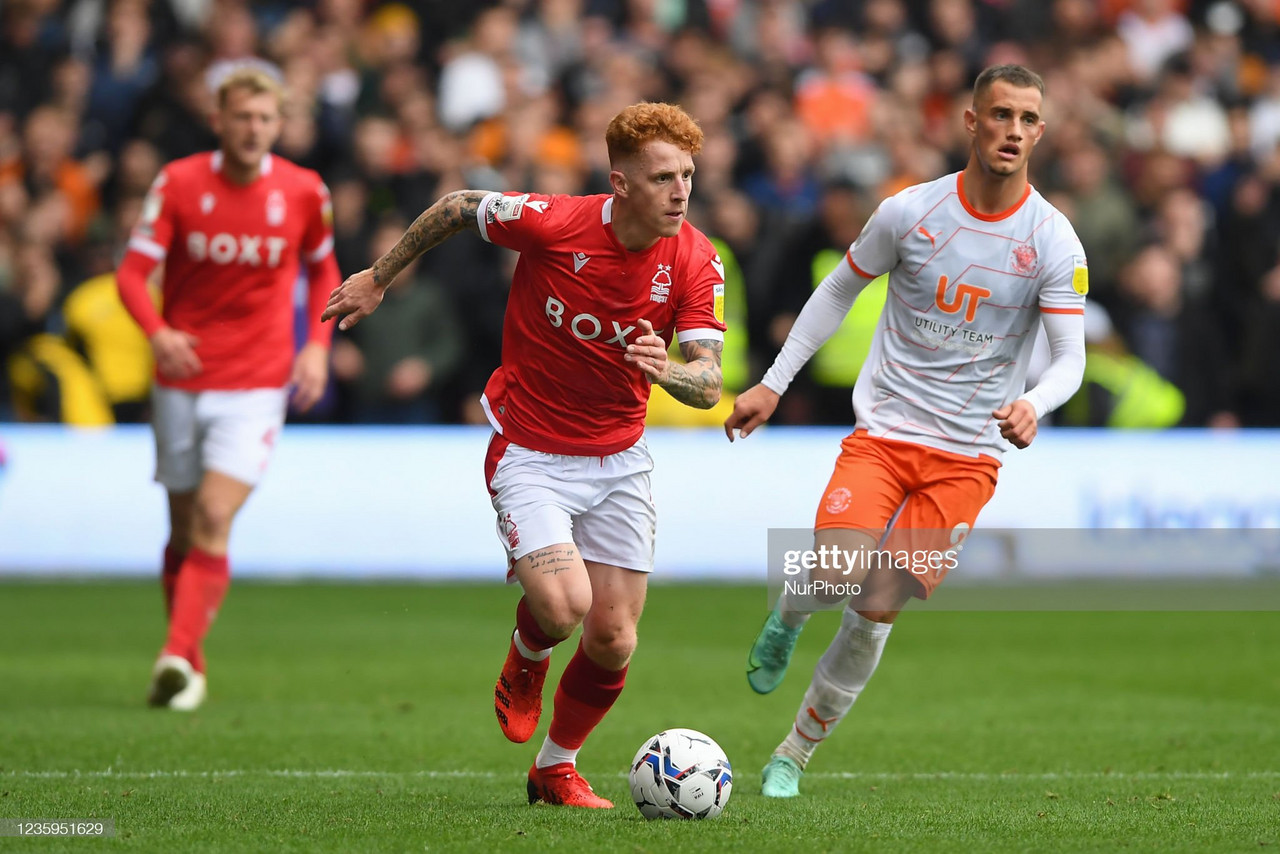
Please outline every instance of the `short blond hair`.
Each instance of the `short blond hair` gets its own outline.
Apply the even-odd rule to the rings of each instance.
[[[218,86],[216,95],[219,109],[224,108],[232,90],[240,89],[248,91],[251,95],[270,94],[274,96],[279,107],[283,108],[285,99],[284,89],[278,81],[262,69],[254,67],[243,67],[229,73]]]
[[[665,103],[644,102],[627,107],[613,118],[606,129],[606,142],[611,165],[637,154],[648,143],[654,141],[668,142],[693,155],[700,153],[704,136],[698,124],[679,106]]]

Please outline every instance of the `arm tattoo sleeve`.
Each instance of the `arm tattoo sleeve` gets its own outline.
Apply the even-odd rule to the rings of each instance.
[[[709,409],[719,402],[722,386],[721,357],[724,342],[712,340],[701,339],[683,342],[680,348],[686,364],[670,363],[668,378],[660,384],[672,397],[689,406],[701,409]]]
[[[446,195],[421,214],[410,226],[395,246],[377,261],[372,268],[375,282],[382,286],[388,285],[413,260],[466,227],[478,232],[477,211],[488,191],[462,190]]]

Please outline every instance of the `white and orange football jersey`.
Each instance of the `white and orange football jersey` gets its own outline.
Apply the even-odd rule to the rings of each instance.
[[[875,436],[910,441],[967,455],[1000,454],[1007,447],[992,413],[1021,395],[1040,312],[1082,314],[1089,281],[1084,251],[1069,221],[1029,185],[1020,202],[996,216],[978,213],[963,196],[963,172],[911,187],[883,201],[846,255],[854,271],[866,279],[888,272],[888,298],[852,396],[857,427]]]

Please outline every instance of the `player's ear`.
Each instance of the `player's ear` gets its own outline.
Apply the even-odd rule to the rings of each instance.
[[[964,112],[964,122],[966,129],[971,136],[976,135],[977,115],[974,107],[968,107]]]
[[[609,178],[611,186],[615,194],[625,198],[628,194],[629,184],[625,172],[615,169],[610,171]]]

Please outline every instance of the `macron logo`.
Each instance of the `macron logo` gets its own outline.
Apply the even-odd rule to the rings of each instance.
[[[577,273],[589,262],[590,258],[584,253],[580,252],[573,253],[573,262],[575,274]]]
[[[711,261],[711,264],[718,274],[722,282],[724,281],[725,277],[724,270],[724,266],[719,255],[717,253]]]

